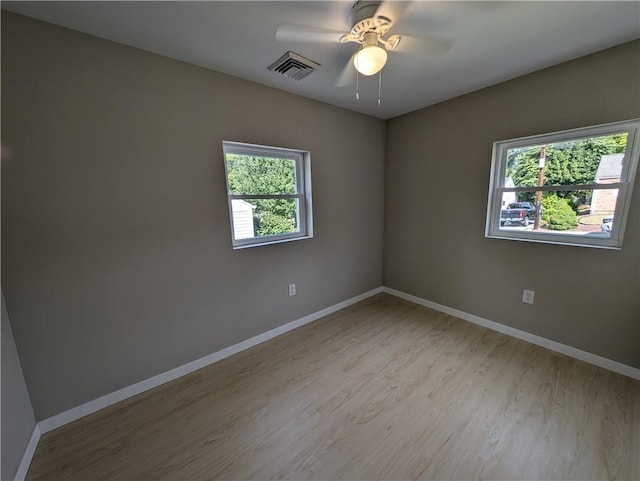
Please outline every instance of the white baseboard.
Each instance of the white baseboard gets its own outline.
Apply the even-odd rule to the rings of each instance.
[[[453,316],[528,342],[574,358],[635,379],[640,381],[640,369],[615,361],[539,336],[502,324],[482,318],[478,316],[430,301],[387,287],[382,287],[383,292]]]
[[[15,481],[24,481],[25,479],[38,444],[39,440],[41,436],[41,432],[38,424],[36,423],[33,430],[32,434],[26,447],[22,458],[15,476]]]
[[[247,349],[342,309],[374,295],[383,292],[383,288],[379,287],[316,312],[211,354],[178,367],[121,389],[38,422],[40,433],[45,433],[102,409],[190,373],[237,353]]]

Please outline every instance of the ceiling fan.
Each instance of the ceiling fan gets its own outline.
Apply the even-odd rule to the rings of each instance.
[[[355,43],[360,46],[347,63],[334,84],[340,88],[352,83],[355,75],[356,85],[356,98],[359,98],[358,89],[358,73],[366,76],[370,76],[380,72],[387,62],[388,52],[401,51],[422,54],[444,54],[454,45],[452,40],[440,37],[417,36],[398,33],[387,35],[412,2],[386,1],[367,1],[361,0],[355,2],[351,8],[351,30],[346,33],[329,29],[288,24],[280,24],[276,32],[276,39],[283,41]],[[377,103],[381,103],[379,94]]]

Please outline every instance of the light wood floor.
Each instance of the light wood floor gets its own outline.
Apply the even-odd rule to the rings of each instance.
[[[43,435],[28,475],[28,480],[269,479],[640,479],[640,382],[627,378],[388,295],[379,295],[170,383]]]

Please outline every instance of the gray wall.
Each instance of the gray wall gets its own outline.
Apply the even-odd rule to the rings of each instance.
[[[0,479],[5,480],[14,479],[25,450],[35,426],[35,418],[25,383],[21,366],[14,340],[3,296],[2,295],[1,308],[1,390],[2,394],[1,411],[1,442]]]
[[[636,42],[526,76],[392,120],[382,121],[3,11],[2,18],[2,141],[13,150],[13,158],[2,167],[2,271],[4,292],[36,418],[42,419],[205,355],[383,284],[383,237],[385,285],[640,368],[640,224],[640,182],[636,189],[622,252],[485,239],[483,234],[492,141],[640,116],[640,43]],[[238,251],[231,249],[221,149],[223,139],[311,150],[312,156],[315,237],[311,240]],[[519,302],[523,287],[537,290],[533,307]],[[299,295],[289,299],[286,286],[295,281]]]
[[[13,159],[2,168],[2,276],[5,295],[36,417],[40,420],[382,285],[384,134],[383,121],[3,11],[2,20],[2,141],[13,150]],[[221,145],[222,139],[310,150],[311,154],[315,238],[308,240],[237,251],[232,251]],[[288,297],[287,284],[297,283],[297,297]]]
[[[637,367],[640,362],[640,182],[636,182],[623,248],[617,251],[528,243],[484,238],[484,227],[493,141],[640,117],[640,42],[637,41],[525,76],[388,121],[386,144],[384,285],[405,292]],[[521,304],[522,288],[535,289],[535,305]]]

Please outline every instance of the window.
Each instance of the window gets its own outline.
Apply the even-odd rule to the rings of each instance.
[[[615,249],[621,248],[640,151],[640,119],[633,120],[497,142],[494,143],[485,236],[494,238]]]
[[[223,149],[233,249],[270,244],[312,237],[310,158],[310,152],[233,142],[223,141]]]

